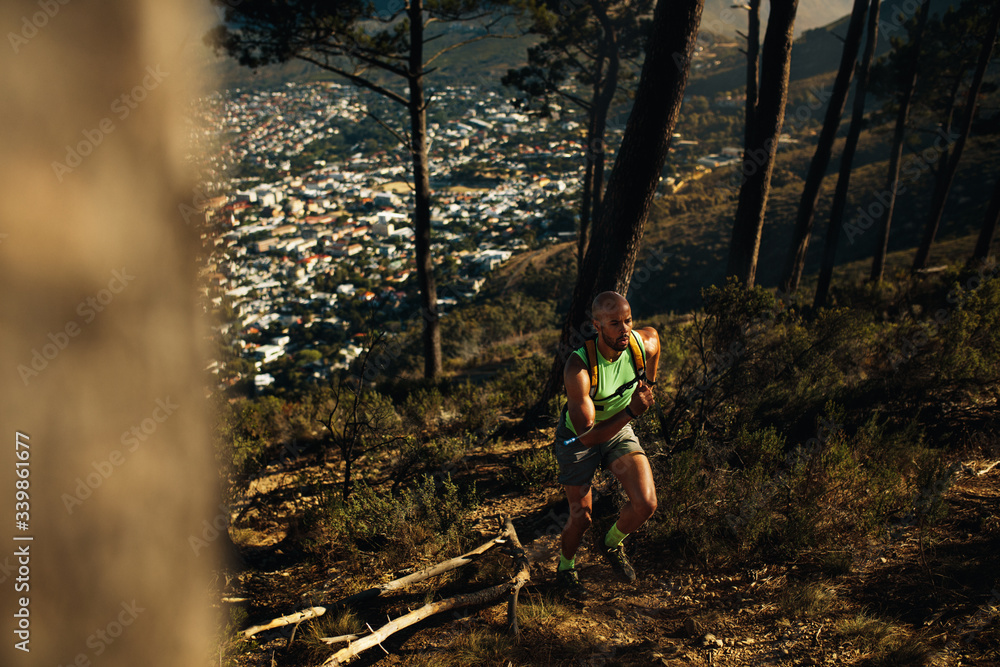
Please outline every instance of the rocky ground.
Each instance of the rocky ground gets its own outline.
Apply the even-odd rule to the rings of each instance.
[[[765,564],[756,569],[708,567],[682,554],[657,552],[637,534],[629,546],[640,579],[624,584],[587,548],[578,557],[579,574],[589,593],[581,598],[567,598],[554,588],[554,566],[565,503],[555,487],[530,493],[494,488],[478,509],[477,524],[484,541],[496,533],[500,515],[511,517],[531,562],[531,582],[521,592],[521,635],[516,639],[506,631],[506,606],[503,602],[440,614],[398,633],[362,655],[355,665],[1000,665],[1000,465],[981,475],[990,462],[970,460],[946,495],[948,516],[935,527],[900,526],[889,540],[875,541],[844,556],[841,567],[830,567],[831,559]],[[219,658],[219,665],[319,665],[334,650],[315,641],[315,635],[337,634],[337,618],[376,627],[425,603],[500,581],[510,574],[510,557],[498,552],[476,564],[476,575],[453,574],[358,608],[350,619],[332,610],[327,620],[305,622],[293,632],[290,627],[263,632],[250,641],[232,639],[233,631],[316,604],[328,605],[361,587],[359,568],[319,568],[290,548],[289,523],[274,511],[269,529],[232,531],[245,566],[220,578],[219,604],[233,622]],[[514,452],[546,444],[542,437],[466,463],[466,472],[488,481]],[[284,485],[271,477],[258,487],[261,494],[277,494]]]

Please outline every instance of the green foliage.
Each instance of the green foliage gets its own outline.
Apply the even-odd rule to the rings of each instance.
[[[820,311],[807,320],[793,306],[782,304],[759,288],[748,290],[734,283],[706,291],[706,310],[682,331],[683,351],[678,370],[663,372],[675,379],[661,426],[673,455],[652,457],[661,503],[650,530],[664,545],[678,540],[707,559],[750,561],[766,558],[817,557],[830,572],[841,573],[851,567],[844,548],[885,531],[891,520],[904,529],[939,521],[951,473],[940,450],[930,448],[929,430],[942,431],[941,422],[907,406],[926,404],[929,396],[951,396],[963,415],[977,415],[980,402],[996,403],[997,335],[986,323],[1000,318],[996,281],[970,282],[962,275],[964,288],[951,291],[955,311],[908,364],[906,373],[894,372],[887,362],[901,329],[899,323],[865,317],[854,306]],[[904,290],[859,292],[853,298],[879,302],[906,322],[910,312],[927,312],[945,293],[911,285]],[[935,417],[942,415],[932,404],[929,409]]]
[[[277,454],[282,443],[287,442],[293,432],[288,417],[291,411],[284,401],[276,397],[269,396],[256,399],[239,399],[231,403],[221,403],[218,407],[216,429],[214,440],[216,457],[219,466],[222,490],[226,501],[234,499],[243,493],[252,478],[259,473],[268,460]]]
[[[517,359],[513,365],[499,371],[491,384],[496,389],[503,392],[506,398],[506,408],[511,409],[522,409],[533,405],[546,381],[552,360],[546,355],[536,354],[529,357]]]
[[[516,455],[510,469],[511,481],[523,491],[535,491],[550,486],[555,483],[558,472],[558,465],[550,446],[543,446],[532,450],[525,454]]]
[[[462,490],[451,479],[450,475],[438,479],[425,474],[415,486],[395,495],[360,481],[346,502],[339,495],[329,500],[318,518],[319,543],[332,545],[341,556],[360,552],[377,553],[380,558],[395,566],[424,554],[431,555],[446,547],[459,548],[464,539],[464,518],[478,503],[475,486]]]
[[[475,385],[467,381],[456,388],[451,401],[456,413],[455,425],[458,429],[473,432],[489,433],[494,429],[500,417],[503,406],[508,402],[507,393],[493,383],[482,385]]]
[[[997,325],[1000,320],[1000,282],[991,274],[984,283],[977,275],[969,276],[964,283],[968,288],[956,285],[950,294],[958,304],[953,316],[948,319],[941,328],[942,349],[937,367],[941,381],[956,385],[966,399],[986,388],[994,397],[1000,397],[1000,329]]]

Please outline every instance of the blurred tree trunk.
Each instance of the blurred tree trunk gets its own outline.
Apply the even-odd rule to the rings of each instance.
[[[781,287],[786,292],[797,290],[803,271],[820,189],[831,157],[832,149],[844,110],[860,49],[865,16],[868,10],[869,0],[855,0],[844,44],[842,56],[816,149],[809,168],[799,206],[792,242],[784,270]],[[881,0],[871,0],[871,4],[876,4]]]
[[[890,230],[899,183],[899,176],[907,119],[919,72],[919,61],[922,43],[930,11],[930,0],[925,0],[919,13],[914,42],[910,48],[910,69],[906,76],[900,97],[890,157],[886,188],[888,201],[881,217],[880,238],[874,254],[870,278],[874,282],[880,282],[883,277]]]
[[[825,305],[833,272],[835,257],[846,206],[853,160],[864,121],[864,113],[870,69],[873,60],[878,38],[879,0],[875,0],[868,15],[867,36],[865,50],[858,73],[851,121],[844,147],[826,237],[824,243],[824,251],[814,304],[818,308]]]
[[[600,216],[594,222],[592,238],[579,272],[571,306],[566,319],[547,385],[542,393],[538,407],[543,410],[550,399],[562,390],[562,376],[566,358],[585,338],[592,299],[601,291],[614,290],[623,295],[627,292],[647,217],[658,185],[682,102],[705,0],[659,0],[655,9],[651,31],[634,103],[609,179]]]
[[[998,178],[994,186],[994,190],[977,242],[972,258],[975,260],[985,260],[989,256],[991,248],[1000,219],[1000,178]]]
[[[940,224],[947,199],[967,140],[974,120],[977,101],[1000,26],[1000,2],[995,2],[988,29],[982,44],[973,80],[968,91],[961,131],[949,160],[945,171],[936,185],[931,210],[922,240],[912,266],[914,272],[926,267],[930,251]]]
[[[795,16],[799,0],[772,0],[768,23],[762,50],[762,72],[754,126],[747,129],[743,160],[743,178],[730,246],[727,275],[736,275],[747,287],[754,284],[759,247],[775,155],[783,121],[786,102]]]

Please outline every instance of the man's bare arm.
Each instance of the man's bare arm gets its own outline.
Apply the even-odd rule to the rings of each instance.
[[[590,378],[589,371],[583,361],[577,355],[572,355],[567,361],[564,371],[564,379],[567,392],[569,417],[578,435],[575,440],[588,447],[607,441],[633,419],[628,413],[628,409],[637,417],[644,413],[652,403],[652,393],[649,387],[643,382],[634,393],[628,408],[617,413],[594,427],[596,411],[592,400],[589,395],[590,387]]]
[[[646,364],[645,373],[647,378],[650,383],[655,383],[658,371],[658,366],[660,351],[660,344],[657,331],[652,327],[646,327],[641,329],[636,330],[643,342],[646,353]]]

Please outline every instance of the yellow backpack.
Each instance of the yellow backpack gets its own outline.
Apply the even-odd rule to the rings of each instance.
[[[608,398],[612,398],[621,394],[637,382],[645,380],[644,358],[645,352],[642,342],[635,330],[631,330],[629,340],[629,348],[636,374],[633,380],[621,386]],[[599,385],[599,363],[598,365],[596,338],[592,338],[585,341],[585,346],[590,374],[591,387],[589,393],[591,400],[595,398]]]

